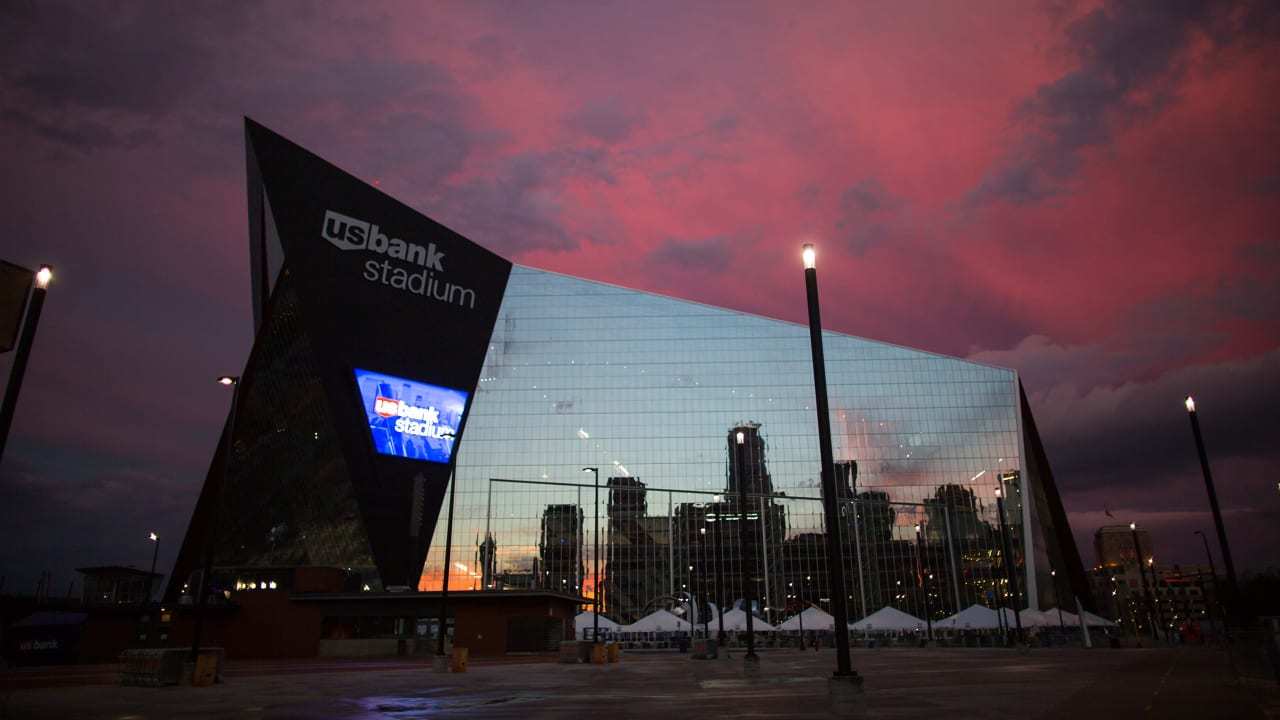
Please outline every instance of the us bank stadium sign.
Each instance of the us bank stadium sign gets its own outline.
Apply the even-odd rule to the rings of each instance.
[[[326,209],[322,225],[321,237],[335,247],[344,251],[362,251],[379,257],[369,257],[364,261],[362,275],[364,280],[467,309],[474,309],[476,298],[474,290],[448,282],[445,278],[445,255],[434,242],[419,243],[393,236],[377,224]]]

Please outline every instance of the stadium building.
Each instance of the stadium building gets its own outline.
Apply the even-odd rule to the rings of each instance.
[[[275,593],[315,607],[319,639],[427,635],[445,577],[460,606],[499,595],[554,599],[575,609],[599,595],[603,614],[625,623],[661,606],[749,607],[773,624],[806,607],[840,602],[828,589],[812,369],[808,327],[511,264],[252,121],[246,121],[251,256],[255,341],[166,594],[167,603],[189,609],[205,586],[223,614],[235,615],[251,593]],[[1015,371],[827,331],[824,335],[849,619],[860,618],[888,604],[921,617],[943,617],[970,606],[1093,607],[1086,580],[1023,388]],[[378,619],[360,614],[389,595]],[[457,497],[446,503],[451,477]]]

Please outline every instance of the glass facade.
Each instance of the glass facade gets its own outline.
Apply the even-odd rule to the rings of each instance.
[[[811,603],[829,608],[815,401],[807,327],[516,266],[512,273],[457,458],[450,590],[541,587],[594,597],[598,574],[604,615],[631,621],[684,592],[722,607],[748,601],[772,623]],[[1008,370],[829,332],[824,334],[835,459],[842,478],[841,498],[849,617],[855,620],[888,604],[923,618],[942,617],[974,604],[1009,605],[1010,579],[1001,553],[995,489],[1004,485],[1004,516],[1016,569],[1044,564],[1054,539],[1039,531],[1023,492],[1040,490],[1025,469],[1019,383]],[[439,589],[445,566],[445,519],[442,514],[431,541],[420,589]],[[1025,598],[1037,573],[1018,572],[1017,591]]]
[[[813,604],[829,610],[842,598],[830,587],[809,334],[805,326],[515,266],[248,120],[250,239],[256,340],[174,570],[167,598],[285,582],[295,568],[339,568],[350,591],[435,590],[472,591],[538,588],[600,601],[604,615],[625,623],[682,599],[694,606],[751,606],[770,624]],[[856,620],[887,606],[933,620],[971,605],[1045,607],[1059,603],[1052,570],[1087,598],[1085,579],[1024,392],[1013,371],[827,331],[824,342],[834,457],[847,616]],[[420,433],[384,432],[392,415],[413,420]],[[427,286],[464,288],[473,302],[458,304]],[[447,413],[444,389],[470,401]],[[210,582],[190,583],[211,559]],[[451,477],[457,501],[444,502]]]

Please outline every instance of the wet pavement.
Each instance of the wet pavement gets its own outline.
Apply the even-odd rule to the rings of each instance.
[[[761,651],[758,676],[746,673],[739,651],[730,659],[700,660],[678,653],[624,653],[619,664],[569,665],[539,659],[522,662],[472,660],[466,673],[434,674],[429,659],[228,662],[223,683],[210,687],[122,687],[109,667],[6,670],[0,674],[0,719],[73,718],[127,720],[228,718],[416,720],[422,718],[687,718],[813,718],[847,716],[853,708],[842,706],[838,715],[828,709],[828,682],[836,663],[833,651],[778,650]],[[1137,649],[1036,649],[1026,652],[1004,649],[934,648],[855,649],[850,659],[865,684],[853,716],[871,718],[1036,718],[1047,720],[1122,718],[1280,718],[1280,701],[1274,685],[1235,683],[1224,654],[1212,649],[1188,647]]]

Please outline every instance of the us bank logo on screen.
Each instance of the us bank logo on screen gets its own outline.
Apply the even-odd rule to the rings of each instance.
[[[367,370],[355,369],[355,375],[375,449],[380,454],[445,463],[451,459],[458,427],[467,402],[468,392]]]
[[[322,225],[321,237],[338,249],[346,251],[365,251],[382,257],[378,259],[367,259],[364,263],[362,276],[366,280],[439,301],[473,309],[475,305],[475,294],[473,290],[449,282],[436,275],[445,273],[444,261],[446,254],[433,242],[423,244],[405,240],[390,234],[377,224],[345,215],[331,210],[326,210]]]

